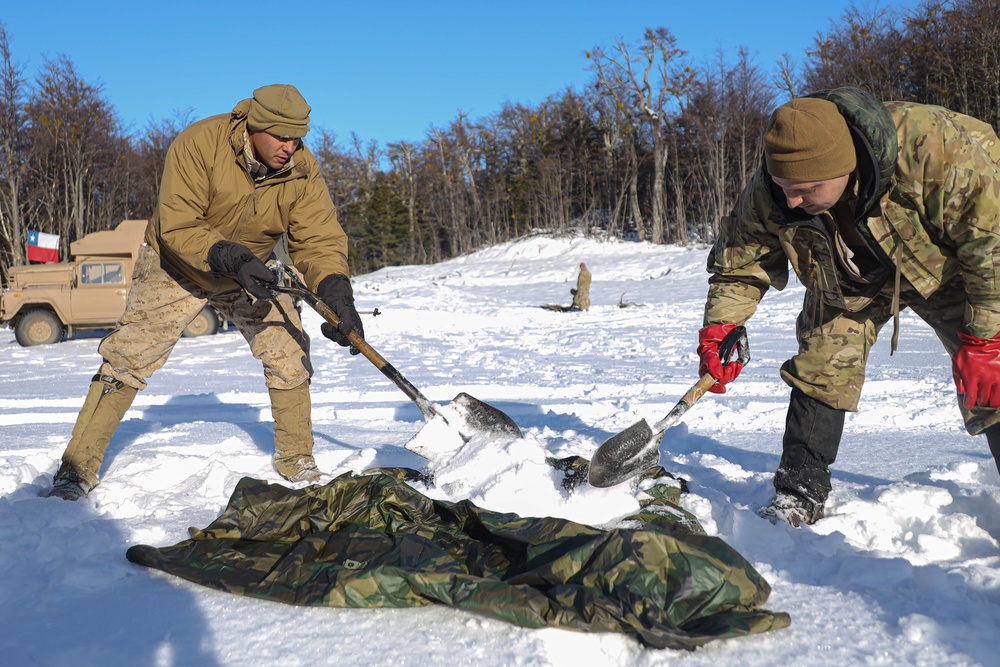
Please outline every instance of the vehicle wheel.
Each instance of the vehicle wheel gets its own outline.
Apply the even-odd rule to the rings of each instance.
[[[20,317],[15,328],[15,337],[18,343],[23,346],[31,346],[56,343],[61,341],[65,333],[65,329],[62,323],[54,313],[46,310],[31,310]]]
[[[220,324],[218,316],[213,308],[206,306],[186,328],[183,332],[183,337],[193,337],[216,334],[219,330]]]

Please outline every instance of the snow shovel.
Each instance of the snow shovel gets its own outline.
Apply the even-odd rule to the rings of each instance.
[[[508,415],[464,392],[457,395],[451,405],[459,417],[460,424],[454,424],[455,418],[446,415],[405,378],[356,332],[352,331],[346,338],[352,345],[416,404],[426,421],[438,416],[448,425],[457,430],[463,441],[467,441],[478,433],[486,433],[504,437],[508,439],[523,437],[520,429]],[[338,327],[339,319],[335,312],[310,290],[290,268],[277,261],[270,266],[278,281],[278,285],[269,288],[273,291],[284,293],[307,302],[314,309],[332,326]],[[289,286],[284,283],[283,275],[287,275],[294,285]]]
[[[659,445],[666,430],[675,424],[717,380],[707,372],[688,391],[668,414],[651,428],[645,419],[641,420],[605,441],[594,454],[589,467],[589,483],[596,487],[611,487],[641,473],[657,464],[660,456]],[[734,348],[738,351],[737,360],[744,365],[750,361],[750,355],[746,331],[743,326],[737,326],[720,343],[719,352],[723,365],[728,364]]]

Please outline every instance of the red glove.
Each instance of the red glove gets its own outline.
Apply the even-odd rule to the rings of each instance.
[[[958,393],[965,395],[964,404],[967,410],[975,406],[995,408],[1000,408],[1000,333],[990,339],[983,339],[970,335],[960,328],[957,333],[962,344],[952,359],[953,375]]]
[[[710,325],[700,330],[697,352],[700,358],[699,375],[709,374],[718,381],[710,388],[709,392],[721,394],[726,392],[725,385],[737,378],[743,368],[743,364],[735,360],[723,365],[719,352],[719,346],[722,341],[737,325],[729,323]]]

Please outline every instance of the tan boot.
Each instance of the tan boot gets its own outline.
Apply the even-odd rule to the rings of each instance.
[[[108,375],[95,375],[71,435],[71,439],[63,455],[60,467],[53,479],[53,487],[47,496],[75,500],[88,495],[98,482],[98,476],[105,452],[113,435],[125,413],[131,405],[138,391]]]
[[[275,446],[274,463],[275,468],[280,475],[290,482],[305,482],[314,483],[319,481],[321,474],[313,457],[313,438],[311,422],[311,404],[308,381],[292,389],[284,390],[269,388],[272,414],[274,421]]]

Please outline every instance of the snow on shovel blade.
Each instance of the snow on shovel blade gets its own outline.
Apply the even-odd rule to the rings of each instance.
[[[597,487],[610,487],[629,479],[638,471],[643,471],[656,465],[660,458],[659,444],[647,422],[643,419],[608,439],[598,450],[591,461],[589,471],[589,480],[591,485]]]
[[[456,396],[452,403],[462,415],[469,429],[476,431],[489,433],[509,438],[518,439],[522,437],[520,429],[510,417],[496,408],[466,393],[462,392]]]
[[[428,422],[437,421],[454,428],[464,442],[481,432],[519,440],[522,436],[520,429],[510,417],[499,410],[463,392],[458,395],[448,407],[440,408],[427,398],[380,354],[355,330],[347,334],[347,339],[355,350],[367,359],[413,401]],[[275,277],[275,285],[269,286],[273,293],[283,293],[305,300],[333,327],[339,326],[339,316],[305,285],[291,269],[280,262],[274,262],[270,268]],[[284,285],[284,278],[290,279],[294,286]]]
[[[425,414],[426,424],[405,444],[405,448],[426,459],[432,471],[448,464],[466,448],[467,443],[475,443],[474,447],[481,447],[486,443],[508,443],[523,438],[521,431],[508,415],[464,392],[443,407],[432,404],[432,411]]]

